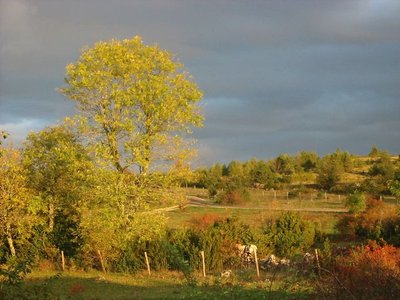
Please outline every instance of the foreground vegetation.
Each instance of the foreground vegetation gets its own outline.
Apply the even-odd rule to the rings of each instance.
[[[106,273],[92,270],[100,268],[101,258],[97,257],[89,266],[77,261],[67,257],[66,271],[62,272],[62,265],[60,257],[55,260],[42,260],[28,263],[23,260],[10,260],[1,269],[0,295],[5,299],[200,299],[240,299],[244,297],[252,299],[308,299],[312,298],[345,299],[397,299],[400,294],[400,249],[386,244],[385,240],[397,245],[399,235],[396,231],[400,221],[387,212],[392,211],[393,205],[371,200],[364,213],[357,215],[342,214],[335,228],[335,233],[329,234],[320,230],[317,223],[307,219],[296,213],[285,212],[265,221],[261,227],[249,226],[236,218],[208,213],[194,216],[184,229],[171,229],[158,239],[142,243],[138,240],[131,244],[129,250],[117,258],[106,256]],[[257,244],[261,272],[258,278],[254,263],[244,265],[234,246],[237,241],[247,244],[252,243]],[[268,265],[266,259],[271,253],[291,260],[290,265]],[[319,259],[308,262],[304,261],[303,254],[318,248]],[[202,276],[200,251],[204,251],[206,259],[206,278]],[[149,257],[151,274],[147,274],[144,253]],[[55,270],[50,272],[36,271],[29,274],[31,267],[35,270]],[[228,269],[232,270],[229,276],[221,275]],[[376,220],[376,209],[383,218]],[[377,243],[371,240],[365,245],[366,238],[375,239]]]
[[[209,275],[205,278],[198,276],[196,284],[187,285],[183,276],[175,272],[158,272],[151,275],[138,273],[134,276],[118,274],[104,274],[97,272],[84,273],[80,272],[67,272],[63,273],[47,272],[33,272],[23,284],[9,292],[10,299],[22,298],[27,299],[241,299],[245,298],[252,299],[308,299],[313,294],[309,284],[305,281],[291,285],[287,283],[279,286],[275,284],[271,289],[270,282],[261,279],[256,280],[254,275],[247,271],[229,279],[222,279],[218,276]]]

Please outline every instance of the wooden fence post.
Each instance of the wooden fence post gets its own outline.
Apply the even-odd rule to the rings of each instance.
[[[149,275],[151,275],[151,271],[148,258],[147,253],[148,252],[144,252],[145,256],[145,258],[147,269]]]
[[[103,257],[100,250],[96,251],[98,252],[98,254],[100,261],[103,273],[106,273],[105,265],[104,262]]]
[[[318,275],[320,278],[321,276],[320,263],[319,258],[318,249],[315,249],[315,256],[317,265]]]
[[[260,276],[259,267],[258,262],[257,251],[258,250],[254,249],[254,254],[256,269],[258,279]]]
[[[205,262],[205,256],[204,251],[199,252],[201,253],[202,261],[202,265],[203,277],[206,277],[206,273]]]
[[[64,252],[65,251],[61,250],[61,254],[62,266],[62,270],[65,271],[65,261]]]

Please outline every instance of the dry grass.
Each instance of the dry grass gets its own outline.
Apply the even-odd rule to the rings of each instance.
[[[208,215],[216,215],[222,218],[231,217],[237,217],[242,222],[254,227],[260,226],[269,220],[278,218],[282,212],[281,210],[259,209],[251,209],[227,208],[220,209],[212,207],[188,207],[182,210],[171,211],[165,214],[169,217],[168,222],[168,226],[172,228],[180,228],[184,227],[195,226],[198,219],[200,219]],[[334,226],[341,213],[308,212],[300,211],[299,214],[304,218],[316,222],[321,230],[327,233],[334,233]]]
[[[241,221],[252,226],[260,226],[269,220],[275,219],[284,211],[298,211],[301,216],[318,224],[320,229],[327,233],[334,233],[334,225],[342,213],[346,210],[344,204],[345,197],[332,194],[328,194],[325,201],[325,194],[310,193],[301,195],[300,197],[287,199],[287,191],[276,191],[276,198],[273,191],[267,191],[252,189],[250,192],[250,200],[240,206],[217,206],[212,200],[207,201],[207,205],[194,207],[189,206],[183,209],[171,211],[167,212],[168,222],[168,226],[172,228],[177,228],[195,226],[197,221],[211,215],[225,218],[235,216]],[[191,189],[186,191],[187,194],[198,195],[204,195],[204,189]]]

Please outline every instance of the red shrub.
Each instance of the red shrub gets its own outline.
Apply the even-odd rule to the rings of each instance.
[[[396,245],[400,245],[400,240],[399,236],[400,230],[400,220],[397,207],[388,204],[378,200],[369,199],[366,211],[358,215],[346,215],[339,220],[336,227],[341,234],[342,238],[349,239],[353,239],[360,238],[378,240],[384,239],[389,243]]]
[[[349,297],[351,293],[357,299],[400,299],[400,249],[389,245],[380,246],[375,242],[371,242],[368,246],[356,248],[349,256],[343,257],[339,257],[336,261],[336,265],[334,273],[338,280],[330,282],[333,286],[336,295],[340,297]]]
[[[196,227],[199,228],[204,229],[213,224],[217,221],[224,219],[219,215],[215,213],[208,213],[203,215],[194,217],[191,219],[191,223]]]
[[[395,206],[387,204],[382,201],[370,199],[369,201],[367,210],[363,214],[360,218],[360,227],[370,232],[374,231],[378,223],[383,223],[382,226],[386,223],[393,222],[398,218],[398,214],[397,209]]]
[[[219,195],[219,201],[221,204],[232,205],[241,205],[245,203],[249,198],[249,193],[246,189],[236,188],[235,189],[231,189],[227,190],[224,194]]]

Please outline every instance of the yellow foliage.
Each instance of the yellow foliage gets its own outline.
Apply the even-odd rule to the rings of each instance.
[[[202,95],[188,73],[183,70],[183,65],[176,60],[170,53],[155,46],[144,45],[141,38],[137,36],[132,39],[118,40],[97,43],[91,48],[85,49],[76,63],[68,64],[66,68],[66,87],[59,89],[62,93],[72,100],[77,102],[77,107],[80,115],[79,128],[80,132],[85,135],[97,156],[103,159],[116,169],[121,172],[130,167],[137,167],[141,173],[145,173],[158,164],[165,161],[174,162],[177,155],[171,155],[171,147],[177,154],[185,134],[191,132],[191,126],[202,126],[202,118],[198,103],[202,99]],[[183,147],[184,153],[187,148]]]

